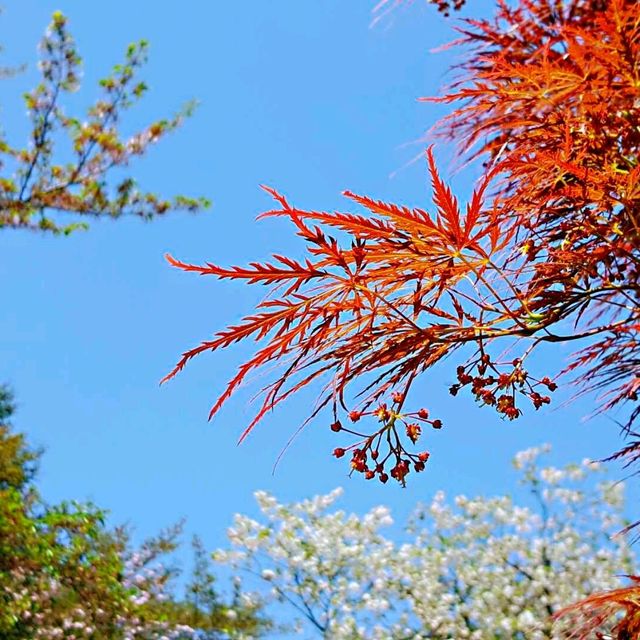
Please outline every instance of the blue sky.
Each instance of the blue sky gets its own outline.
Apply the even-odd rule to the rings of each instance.
[[[239,393],[211,424],[206,421],[210,405],[251,345],[199,358],[170,384],[157,386],[182,351],[249,312],[265,291],[177,272],[163,261],[165,251],[187,261],[243,264],[279,252],[299,253],[300,246],[284,221],[254,221],[272,203],[257,185],[269,183],[302,207],[344,210],[343,189],[409,205],[428,206],[429,188],[423,161],[407,165],[422,147],[414,142],[445,110],[416,101],[416,97],[435,94],[444,81],[451,54],[429,52],[452,37],[448,26],[432,7],[415,6],[370,29],[370,3],[339,0],[157,3],[116,0],[99,4],[68,0],[7,0],[1,21],[4,64],[28,63],[28,71],[3,83],[1,120],[11,142],[22,143],[28,130],[20,95],[35,83],[36,44],[54,9],[65,11],[85,62],[83,88],[72,104],[80,105],[96,96],[96,83],[121,57],[128,42],[144,37],[151,42],[151,60],[143,75],[152,90],[125,123],[125,129],[168,114],[193,97],[202,103],[195,116],[131,170],[144,186],[168,194],[208,195],[213,201],[212,209],[197,216],[176,214],[148,225],[136,220],[94,223],[90,231],[62,239],[9,230],[0,234],[0,379],[12,383],[21,406],[15,424],[46,450],[39,481],[47,499],[90,499],[111,511],[113,523],[130,521],[141,537],[186,516],[188,532],[199,532],[209,547],[224,544],[224,531],[236,511],[254,513],[252,491],[264,488],[289,501],[344,485],[343,507],[360,512],[385,501],[400,517],[436,490],[466,494],[510,492],[516,478],[508,462],[517,450],[543,442],[553,443],[555,463],[605,455],[618,445],[617,427],[608,419],[581,420],[593,408],[589,401],[527,415],[516,423],[506,423],[465,397],[447,397],[453,369],[444,368],[420,385],[425,402],[445,423],[445,429],[430,436],[431,459],[427,472],[411,479],[407,489],[347,477],[347,465],[329,455],[341,443],[321,419],[304,431],[272,476],[273,461],[308,411],[314,395],[307,392],[267,418],[241,447],[235,442],[251,415],[251,390]],[[552,374],[567,353],[559,346],[539,363]],[[464,198],[472,186],[473,172],[454,177],[455,191]],[[452,149],[437,148],[445,174]],[[474,12],[486,10],[487,2],[474,2]]]

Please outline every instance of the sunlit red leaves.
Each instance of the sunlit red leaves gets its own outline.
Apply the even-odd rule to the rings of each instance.
[[[582,393],[599,394],[598,410],[610,412],[625,406],[631,407],[623,424],[634,439],[614,456],[633,466],[640,462],[640,440],[632,429],[640,416],[638,393],[640,386],[640,240],[638,179],[640,175],[640,12],[635,0],[575,0],[559,3],[524,0],[514,4],[500,3],[495,19],[470,21],[462,28],[462,44],[471,48],[458,81],[440,101],[458,105],[442,124],[440,133],[500,173],[495,204],[517,227],[517,238],[526,261],[518,273],[531,317],[540,323],[549,340],[568,341],[583,339],[583,346],[575,351],[564,371],[580,385]],[[575,638],[613,637],[622,640],[640,637],[640,589],[636,586],[595,595],[560,612]],[[531,398],[539,403],[545,402],[543,394]]]
[[[493,257],[507,245],[511,234],[507,228],[501,234],[499,222],[491,211],[482,211],[486,181],[479,187],[463,215],[450,190],[439,177],[430,149],[428,160],[434,195],[434,212],[395,206],[347,192],[347,196],[368,210],[369,215],[307,211],[296,208],[277,192],[267,189],[281,207],[262,215],[287,217],[306,244],[309,257],[301,262],[277,255],[272,262],[225,268],[209,263],[199,267],[168,258],[173,265],[186,271],[270,286],[271,292],[255,313],[216,334],[214,338],[187,352],[165,380],[181,370],[189,359],[204,351],[214,351],[250,337],[264,342],[264,346],[242,366],[212,408],[212,417],[253,370],[269,365],[280,365],[280,373],[264,390],[262,406],[242,437],[270,410],[286,398],[318,378],[324,379],[325,388],[314,414],[327,405],[356,417],[374,416],[380,424],[372,434],[354,433],[362,441],[347,448],[359,451],[355,470],[370,471],[361,456],[382,442],[390,452],[372,467],[382,474],[386,460],[392,461],[399,481],[404,483],[409,461],[417,471],[425,467],[422,461],[405,451],[395,426],[403,424],[409,440],[416,444],[421,434],[402,410],[408,390],[416,375],[454,350],[460,341],[476,341],[479,315],[484,315],[487,335],[502,331],[498,326],[512,310],[486,301],[493,293],[482,282]],[[391,396],[393,411],[383,411],[385,396]],[[436,429],[443,423],[429,420]],[[335,228],[336,236],[328,235]]]
[[[477,156],[487,157],[501,177],[495,205],[515,221],[529,265],[526,291],[530,310],[556,322],[564,320],[574,322],[574,336],[600,336],[580,352],[569,368],[587,390],[600,389],[609,393],[602,406],[607,409],[632,398],[628,391],[635,383],[639,352],[636,341],[638,318],[638,270],[640,265],[638,167],[640,101],[639,97],[640,19],[636,3],[628,0],[575,0],[559,4],[530,1],[513,6],[500,3],[495,19],[468,21],[462,32],[462,45],[472,48],[460,78],[448,94],[435,100],[461,104],[443,121],[440,132]]]
[[[357,451],[354,470],[387,474],[363,458],[380,436],[386,437],[398,479],[404,482],[410,459],[397,435],[416,441],[423,435],[405,419],[404,402],[415,378],[461,348],[457,382],[449,389],[454,394],[467,387],[479,404],[491,407],[510,420],[521,415],[523,399],[537,409],[548,403],[557,383],[546,375],[537,378],[528,370],[527,359],[543,343],[584,341],[567,368],[588,391],[600,390],[609,394],[601,404],[606,410],[626,402],[637,402],[640,244],[639,235],[638,147],[640,22],[635,1],[572,0],[563,4],[524,0],[517,6],[499,2],[495,19],[466,21],[459,43],[469,48],[460,78],[439,101],[460,104],[443,122],[440,131],[473,157],[483,157],[488,171],[463,214],[453,194],[440,178],[429,150],[428,160],[433,192],[434,210],[411,209],[347,192],[346,196],[365,209],[365,214],[299,210],[270,188],[278,206],[263,215],[287,217],[307,246],[308,258],[300,263],[278,255],[269,263],[253,263],[247,268],[174,264],[186,270],[273,287],[271,293],[253,314],[185,354],[169,378],[200,352],[222,348],[249,336],[264,341],[261,349],[242,366],[214,406],[212,415],[256,368],[280,366],[280,373],[265,387],[262,406],[245,434],[275,405],[313,381],[321,378],[325,386],[312,417],[329,404],[336,425],[341,412],[356,419],[383,417],[372,434],[353,431],[359,441],[338,451]],[[482,205],[491,183],[490,205]]]
[[[563,622],[567,630],[566,637],[575,639],[594,638],[614,638],[618,640],[634,640],[640,636],[640,579],[636,576],[629,576],[634,584],[629,587],[594,594],[557,612],[554,618]],[[603,629],[607,629],[607,635],[601,633]]]

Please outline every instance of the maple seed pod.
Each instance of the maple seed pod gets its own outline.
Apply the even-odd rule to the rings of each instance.
[[[376,460],[378,458],[379,454],[378,450],[372,450],[371,452],[371,456],[373,460]]]
[[[430,455],[430,453],[426,451],[425,452],[421,452],[418,456],[419,460],[424,463],[429,459]]]
[[[379,475],[379,479],[383,484],[387,482],[389,478],[389,477],[386,473],[382,473]]]
[[[342,428],[341,422],[339,421],[337,421],[331,424],[331,430],[335,432],[339,432]]]
[[[422,419],[426,419],[429,417],[429,413],[427,409],[426,409],[423,408],[418,411],[418,417],[420,417]]]
[[[336,458],[340,458],[344,456],[345,454],[345,449],[341,448],[336,448],[335,450],[334,448],[333,454]]]
[[[442,427],[442,421],[438,419],[432,421],[432,427],[435,429],[441,429]]]

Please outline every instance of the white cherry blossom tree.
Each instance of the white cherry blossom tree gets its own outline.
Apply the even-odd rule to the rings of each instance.
[[[448,499],[439,491],[429,505],[419,505],[404,529],[404,541],[396,542],[382,532],[392,521],[389,509],[380,505],[363,516],[349,515],[334,506],[342,491],[338,488],[329,494],[285,506],[266,492],[255,493],[262,516],[257,520],[238,514],[228,533],[232,548],[215,551],[214,560],[227,563],[262,588],[266,597],[289,606],[291,630],[304,636],[340,640],[461,640],[538,640],[570,637],[571,629],[553,622],[552,615],[564,606],[594,592],[621,586],[621,575],[632,573],[634,558],[623,539],[613,535],[623,527],[623,484],[606,481],[599,466],[587,460],[564,468],[542,467],[537,462],[549,449],[548,445],[521,452],[514,461],[524,487],[534,498],[521,507],[509,496]]]

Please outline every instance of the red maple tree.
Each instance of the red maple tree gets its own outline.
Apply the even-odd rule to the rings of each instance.
[[[624,425],[629,432],[640,413],[637,402],[640,385],[639,302],[640,232],[640,14],[636,0],[520,0],[514,7],[501,0],[492,19],[463,21],[456,46],[465,48],[466,59],[455,82],[436,101],[454,104],[454,110],[437,126],[437,134],[457,143],[465,157],[482,160],[487,172],[464,211],[440,177],[430,149],[427,153],[434,198],[430,210],[412,209],[345,192],[362,210],[358,214],[297,209],[275,190],[265,187],[278,205],[261,217],[286,216],[307,246],[308,258],[301,262],[276,254],[270,262],[227,268],[208,263],[201,267],[167,258],[181,270],[271,287],[270,293],[252,314],[186,353],[164,380],[171,378],[194,356],[252,338],[263,344],[240,368],[211,409],[212,417],[251,372],[262,367],[280,369],[263,391],[261,408],[243,433],[242,439],[268,411],[305,386],[324,377],[324,387],[311,419],[327,406],[333,411],[332,430],[352,434],[356,439],[333,451],[338,458],[349,452],[352,469],[386,483],[389,474],[404,485],[407,473],[424,469],[428,451],[407,451],[406,440],[417,443],[424,425],[439,429],[443,424],[424,408],[408,411],[405,406],[412,382],[446,357],[458,353],[457,380],[449,392],[469,390],[481,405],[490,406],[507,419],[516,419],[528,404],[536,408],[548,403],[558,376],[567,376],[585,392],[596,392],[601,411],[627,404],[632,406]],[[536,373],[529,371],[530,356],[541,344],[575,342],[572,360],[563,371]],[[640,448],[634,444],[622,452],[630,459],[640,458]]]
[[[623,427],[632,440],[616,454],[628,465],[640,461],[640,434],[634,430],[640,415],[640,156],[640,9],[636,0],[519,0],[511,6],[500,0],[493,18],[463,21],[456,45],[467,52],[457,80],[436,101],[455,105],[452,111],[435,129],[436,134],[457,144],[463,157],[483,162],[487,173],[464,212],[440,177],[429,149],[428,160],[434,195],[431,210],[412,209],[345,192],[363,210],[359,214],[300,210],[270,188],[278,206],[263,216],[286,216],[307,244],[309,257],[303,262],[276,255],[271,263],[252,263],[248,268],[190,265],[168,258],[178,268],[271,287],[271,293],[253,314],[183,355],[169,379],[198,353],[224,348],[249,337],[264,344],[241,368],[212,408],[212,416],[251,372],[260,367],[282,367],[264,391],[262,406],[242,437],[273,407],[303,387],[324,376],[326,383],[313,417],[329,404],[333,412],[332,431],[350,433],[358,440],[333,451],[338,458],[350,453],[352,469],[386,483],[389,474],[404,485],[408,472],[423,470],[429,452],[408,452],[403,441],[418,442],[423,426],[442,427],[424,408],[407,412],[404,406],[413,380],[456,351],[457,379],[450,393],[468,389],[482,405],[491,406],[507,419],[517,419],[526,403],[538,408],[549,401],[560,377],[579,386],[577,393],[594,393],[601,412],[627,406]],[[568,622],[571,638],[601,638],[605,627],[620,640],[635,638],[640,634],[640,591],[636,577],[630,587],[594,595],[555,614]],[[558,372],[533,375],[528,366],[533,352],[550,341],[576,344],[568,366]],[[442,12],[460,8],[462,2],[434,1]],[[393,8],[404,0],[382,0],[378,9]],[[374,427],[345,426],[347,421]]]

